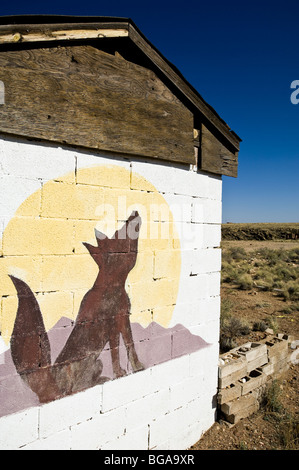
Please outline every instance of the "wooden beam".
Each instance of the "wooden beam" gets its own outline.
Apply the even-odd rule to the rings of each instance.
[[[71,40],[94,39],[105,38],[128,37],[128,30],[124,28],[122,29],[110,29],[99,27],[91,28],[89,27],[73,29],[68,28],[66,29],[58,29],[57,26],[52,29],[48,28],[44,30],[36,30],[20,28],[16,29],[14,32],[8,32],[0,29],[0,44],[19,43],[19,42],[26,43],[52,41]]]
[[[214,173],[228,176],[237,177],[238,163],[238,152],[234,152],[228,148],[222,143],[202,124],[201,135],[200,160],[199,165],[200,169]]]

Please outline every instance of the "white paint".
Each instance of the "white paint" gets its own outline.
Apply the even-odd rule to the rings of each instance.
[[[179,291],[171,325],[182,324],[194,334],[201,336],[211,346],[120,379],[110,381],[80,393],[0,419],[0,449],[107,449],[144,449],[183,450],[195,443],[215,421],[215,402],[213,398],[217,389],[219,322],[220,309],[221,227],[221,199],[222,181],[220,177],[190,170],[186,166],[116,157],[100,153],[85,152],[53,145],[39,144],[24,140],[4,138],[0,142],[0,232],[2,232],[20,204],[47,181],[54,179],[58,181],[68,173],[68,182],[75,182],[76,169],[104,164],[117,164],[129,171],[138,173],[151,183],[160,192],[171,207],[175,225],[180,236],[182,263]],[[0,336],[0,354],[6,348]],[[141,189],[138,185],[134,188],[134,179],[130,178],[131,189]],[[169,214],[157,214],[167,220]],[[79,184],[91,184],[88,180]]]

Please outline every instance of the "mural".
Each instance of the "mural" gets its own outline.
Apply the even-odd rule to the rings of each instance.
[[[7,345],[7,351],[0,355],[0,416],[69,395],[197,350],[208,345],[203,339],[190,333],[181,323],[169,327],[175,306],[180,276],[180,246],[172,215],[165,200],[151,184],[138,175],[134,175],[134,191],[129,171],[117,166],[109,167],[97,166],[78,170],[75,175],[70,174],[44,184],[41,190],[34,193],[22,204],[8,224],[3,235],[3,255],[0,260],[0,291],[2,299],[1,334]],[[163,212],[160,207],[169,209]]]

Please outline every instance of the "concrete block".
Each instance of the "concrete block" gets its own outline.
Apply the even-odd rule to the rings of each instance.
[[[252,391],[256,389],[265,383],[267,379],[267,377],[261,370],[255,369],[257,370],[253,370],[247,375],[238,381],[241,386],[241,395],[245,395]]]
[[[239,397],[236,399],[232,401],[225,403],[224,402],[221,406],[221,411],[227,415],[230,415],[239,413],[249,407],[256,404],[257,400],[256,394],[250,393],[249,394]]]
[[[147,191],[153,191],[154,187],[158,192],[165,193],[174,193],[175,187],[175,173],[173,165],[163,163],[159,164],[154,162],[149,165],[149,163],[145,161],[131,161],[131,189]]]
[[[39,408],[35,407],[19,413],[0,418],[0,450],[16,450],[25,445],[38,439],[38,430]]]
[[[102,386],[97,386],[82,392],[63,398],[41,406],[40,411],[40,420],[39,425],[40,437],[44,438],[63,430],[78,423],[86,421],[92,418],[95,414],[100,412],[102,403]]]
[[[180,288],[184,293],[185,299],[189,299],[189,301],[196,302],[202,299],[207,299],[211,297],[219,296],[220,292],[220,272],[215,272],[213,273],[208,273],[191,276],[181,279]]]
[[[153,265],[153,270],[147,278],[152,278],[156,279],[165,278],[169,277],[169,273],[176,272],[176,265],[178,258],[172,251],[162,250],[164,251],[155,251],[153,259],[149,266]],[[149,259],[151,255],[147,254],[143,255],[148,257]],[[138,259],[138,263],[143,261]]]
[[[147,425],[152,421],[165,414],[169,413],[170,409],[170,391],[168,387],[167,388],[155,392],[140,399],[134,401],[125,405],[125,409],[126,419],[125,421],[126,429],[129,432],[137,428],[142,425]]]
[[[248,342],[241,346],[232,350],[233,352],[238,354],[244,356],[247,363],[247,373],[248,373],[257,368],[267,363],[268,362],[267,345],[262,343]]]
[[[222,218],[222,204],[220,200],[215,200],[203,198],[193,198],[192,205],[192,222],[195,223],[218,224],[221,224]]]
[[[252,371],[265,364],[268,362],[268,356],[266,352],[263,353],[263,354],[257,357],[251,361],[247,362],[247,373],[249,373]]]
[[[261,368],[262,372],[268,376],[272,376],[277,377],[285,372],[289,369],[289,363],[285,360],[283,360],[278,362],[274,363],[271,361],[263,366]]]
[[[234,349],[233,351],[237,354],[244,356],[247,362],[250,362],[254,360],[260,356],[264,355],[265,352],[267,352],[267,348],[265,344],[252,342],[248,342],[239,347]]]
[[[227,421],[232,424],[235,424],[240,421],[240,420],[249,416],[259,410],[259,406],[258,402],[256,402],[246,408],[241,409],[236,413],[231,414],[226,416]]]
[[[39,439],[23,447],[22,446],[22,450],[72,450],[71,433],[70,429],[66,429],[48,437],[49,438]]]
[[[18,141],[6,138],[0,140],[0,157],[3,174],[41,180],[64,179],[64,181],[75,181],[75,155],[73,151],[68,149],[64,149],[55,145],[48,145],[40,144],[36,142],[32,143],[23,139],[18,138]]]
[[[265,343],[267,347],[268,355],[270,361],[274,356],[286,355],[285,354],[288,350],[288,341],[285,339],[280,338],[276,337],[272,337],[272,338],[266,341]]]
[[[209,176],[205,174],[198,172],[189,171],[185,169],[177,168],[174,167],[174,190],[175,194],[190,195],[188,196],[198,197],[209,198],[211,194],[211,187],[209,184]]]
[[[170,410],[172,411],[185,405],[199,397],[203,392],[205,388],[203,375],[199,375],[197,376],[188,378],[181,382],[175,385],[174,386],[170,385]]]
[[[221,250],[218,248],[210,248],[206,249],[198,249],[192,251],[192,258],[191,273],[192,275],[197,274],[216,272],[220,272],[221,268]]]
[[[185,196],[174,194],[165,194],[165,199],[169,206],[173,219],[177,222],[184,222],[191,223],[192,219],[192,212],[193,198],[190,196]],[[169,218],[165,220],[170,220]]]
[[[128,160],[117,157],[108,157],[101,153],[96,155],[85,153],[87,154],[75,152],[76,162],[76,167],[77,171],[76,176],[76,182],[80,184],[107,187],[130,189],[130,184],[131,174],[130,161]],[[114,166],[118,166],[118,171],[113,171]],[[94,167],[96,167],[97,171],[93,171]]]
[[[127,431],[122,435],[117,438],[104,444],[99,448],[102,450],[111,450],[115,451],[122,450],[148,450],[148,434],[149,432],[148,425],[143,425],[133,430]]]
[[[83,184],[71,184],[63,182],[50,181],[43,186],[42,192],[41,217],[56,218],[62,218],[86,220],[98,220],[97,209],[98,207],[102,207],[104,203],[104,193],[96,186],[91,186]]]
[[[40,181],[16,176],[13,174],[7,175],[0,176],[0,216],[12,217],[21,206],[23,216],[38,216],[40,212],[41,196],[40,190],[42,186]],[[19,191],[15,191],[17,187]]]
[[[219,247],[220,246],[221,238],[221,225],[219,224],[204,224],[202,247],[213,248]],[[194,224],[197,225],[199,224]]]
[[[103,413],[127,404],[133,401],[144,397],[154,392],[154,387],[150,380],[151,376],[151,369],[145,369],[147,370],[140,371],[121,378],[105,382],[103,386],[103,404],[102,409]]]
[[[229,351],[229,352],[221,355],[219,359],[219,378],[223,378],[231,375],[232,374],[240,371],[241,375],[244,369],[244,364],[246,367],[246,358],[242,355],[238,354],[237,352]]]
[[[229,402],[241,396],[242,392],[241,384],[237,382],[238,383],[233,383],[222,389],[220,391],[217,396],[217,400],[219,405]]]
[[[100,450],[105,443],[114,442],[117,438],[125,433],[126,425],[126,413],[125,408],[120,406],[116,409],[103,413],[97,413],[93,415],[92,419],[87,420],[75,425],[71,426],[72,444],[72,450]]]
[[[174,386],[178,383],[189,377],[190,373],[190,360],[188,355],[186,355],[158,365],[154,367],[150,370],[150,387],[153,392],[165,389],[169,389],[170,385]]]
[[[72,254],[73,246],[73,224],[72,220],[32,217],[14,217],[5,229],[3,237],[3,251],[4,255],[39,255],[48,254],[55,255]],[[16,234],[22,233],[22,243],[20,243]]]
[[[208,195],[207,197],[221,201],[222,199],[222,178],[221,176],[213,175],[209,175],[208,184]]]
[[[50,256],[43,256],[42,261],[42,289],[44,292],[55,291],[67,291],[86,290],[92,287],[98,274],[98,268],[88,253],[80,255]]]

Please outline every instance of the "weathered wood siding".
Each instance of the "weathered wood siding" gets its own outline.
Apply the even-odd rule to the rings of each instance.
[[[199,166],[203,170],[218,174],[235,177],[237,176],[238,166],[238,153],[231,150],[219,140],[202,124],[201,129],[201,144],[200,149],[201,149]]]
[[[89,45],[77,46],[0,51],[0,80],[5,84],[5,102],[0,108],[0,132],[97,149],[160,159],[177,162],[194,163],[193,115],[151,70],[132,63],[119,56],[108,54]]]

